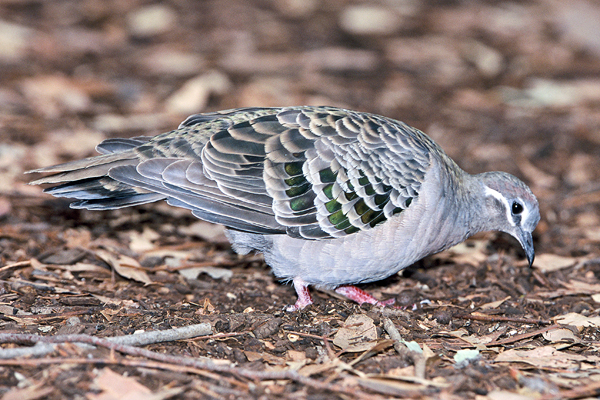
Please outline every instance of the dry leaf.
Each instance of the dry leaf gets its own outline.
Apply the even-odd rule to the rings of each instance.
[[[372,346],[357,358],[352,361],[349,365],[352,366],[371,356],[380,352],[388,348],[393,346],[396,342],[391,339],[381,339],[377,341],[368,342],[372,344]],[[408,344],[405,341],[404,344]],[[413,343],[415,342],[410,342]],[[349,350],[344,350],[347,351]]]
[[[496,390],[494,391],[490,391],[484,398],[487,400],[532,400],[533,397],[520,394],[512,392],[500,390]]]
[[[66,230],[63,234],[63,238],[66,242],[66,247],[70,249],[81,247],[82,248],[88,248],[90,244],[91,240],[91,233],[89,229],[73,229],[71,228]]]
[[[286,363],[283,358],[277,357],[265,352],[257,352],[246,350],[244,352],[249,362],[258,361],[256,360],[261,360],[270,364],[275,365],[285,365]]]
[[[45,398],[52,393],[55,389],[51,386],[46,386],[42,384],[38,384],[23,388],[13,388],[7,392],[6,391],[2,397],[2,400],[35,400]]]
[[[208,313],[209,314],[214,312],[215,310],[215,308],[210,301],[209,298],[205,298],[203,302],[203,305],[201,309],[204,313]]]
[[[579,342],[579,340],[572,331],[566,328],[558,328],[560,329],[555,329],[542,333],[542,336],[547,340],[551,342],[559,342],[566,341],[575,342]]]
[[[152,282],[140,264],[133,258],[123,255],[114,255],[104,250],[98,250],[94,253],[112,267],[120,276],[150,285]]]
[[[565,257],[553,254],[545,253],[536,256],[536,262],[534,263],[534,267],[539,269],[543,272],[550,272],[558,270],[572,266],[576,264],[579,260],[578,258],[569,257]]]
[[[600,294],[600,284],[593,284],[585,282],[571,280],[570,282],[566,283],[562,283],[562,285],[569,289],[577,294]]]
[[[468,240],[470,241],[463,242],[443,252],[433,256],[435,258],[445,259],[449,258],[454,262],[460,264],[467,264],[477,266],[487,259],[487,257],[484,251],[488,241],[480,240]]]
[[[416,395],[418,391],[423,390],[427,387],[424,385],[388,379],[381,379],[368,378],[364,379],[359,379],[359,385],[373,391],[389,395],[401,397],[406,396]]]
[[[105,274],[110,273],[109,269],[102,267],[98,265],[81,262],[71,265],[55,265],[51,268],[59,269],[71,272],[88,272],[101,273]]]
[[[152,250],[156,247],[152,242],[161,237],[157,232],[147,227],[144,227],[143,232],[139,233],[136,231],[132,231],[128,232],[130,239],[129,248],[133,251],[139,253],[146,252]]]
[[[227,282],[229,281],[233,274],[232,270],[224,268],[209,266],[203,267],[196,267],[184,268],[178,269],[178,273],[185,277],[187,280],[197,279],[201,273],[205,273],[214,279],[222,279]]]
[[[562,352],[551,346],[547,346],[537,348],[533,350],[517,350],[513,349],[502,352],[496,357],[495,362],[520,362],[532,365],[541,368],[555,368],[566,369],[579,368],[579,364],[582,362],[594,363],[600,361],[600,356],[586,356],[575,354]]]
[[[153,393],[146,387],[137,382],[134,378],[120,375],[114,372],[108,368],[104,368],[94,380],[95,385],[103,391],[99,393],[87,393],[86,396],[89,400],[162,400],[174,397],[181,393],[185,389],[181,388],[175,388],[163,389]]]
[[[554,319],[558,324],[575,326],[579,331],[586,327],[600,327],[600,316],[590,317],[585,316],[577,313],[568,313],[568,314],[556,317]]]
[[[426,360],[437,356],[430,348],[426,343],[423,343],[422,345],[423,349],[422,353]]]
[[[507,297],[501,300],[496,301],[484,304],[480,307],[482,310],[493,309],[497,308],[499,306],[507,300],[511,298],[511,296],[507,296]]]
[[[113,317],[119,313],[121,312],[122,308],[115,310],[108,308],[106,308],[100,311],[100,312],[105,318],[108,322],[112,322]]]
[[[226,231],[222,225],[218,225],[203,221],[198,221],[188,226],[182,226],[178,227],[178,233],[185,235],[193,236],[198,237],[206,241],[211,242],[218,242],[227,241],[224,232]]]
[[[291,361],[305,361],[306,359],[306,355],[304,351],[290,350],[289,349],[286,353],[286,358]]]
[[[373,341],[377,340],[377,331],[373,319],[363,314],[355,314],[348,317],[344,323],[343,327],[339,329],[334,338],[333,343],[337,346],[348,352],[361,352],[369,350],[374,346]]]
[[[119,399],[136,400],[140,400],[149,399],[151,396],[151,390],[137,382],[134,378],[123,376],[114,372],[108,368],[104,368],[94,380],[95,385],[102,391],[98,394],[92,393],[87,393],[86,397],[91,400],[115,400]]]
[[[340,364],[337,360],[335,361],[330,361],[319,364],[313,364],[307,365],[302,368],[297,372],[303,376],[309,376],[322,373],[331,369],[335,368]]]

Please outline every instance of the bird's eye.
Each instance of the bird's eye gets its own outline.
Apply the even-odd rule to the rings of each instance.
[[[512,213],[516,215],[521,213],[523,212],[523,208],[522,204],[519,203],[515,201],[515,202],[512,203]]]

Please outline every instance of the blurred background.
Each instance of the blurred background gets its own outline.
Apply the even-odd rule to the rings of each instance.
[[[24,196],[40,196],[40,188],[26,186],[25,170],[94,154],[94,146],[106,137],[152,135],[175,128],[188,114],[243,106],[333,105],[381,114],[407,122],[431,135],[465,170],[474,173],[503,169],[525,180],[540,199],[543,219],[535,235],[538,249],[573,256],[598,252],[600,237],[600,19],[600,3],[593,1],[458,1],[386,0],[365,2],[338,0],[176,0],[159,2],[106,0],[1,0],[0,5],[0,215],[4,224]]]

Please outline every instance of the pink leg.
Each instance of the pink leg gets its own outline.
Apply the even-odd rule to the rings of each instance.
[[[294,287],[297,293],[298,298],[295,304],[287,306],[286,309],[287,312],[291,312],[301,310],[313,303],[311,295],[309,291],[306,283],[301,278],[297,277],[293,279]]]
[[[365,291],[361,289],[354,286],[348,285],[337,287],[334,291],[360,304],[367,303],[379,306],[386,306],[394,304],[395,300],[394,298],[383,301],[379,301],[371,295]]]

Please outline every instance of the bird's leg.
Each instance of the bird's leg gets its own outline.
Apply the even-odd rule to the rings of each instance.
[[[335,289],[335,292],[344,296],[360,304],[367,303],[379,306],[386,306],[394,304],[395,300],[394,298],[383,301],[379,301],[371,295],[365,291],[357,287],[349,285],[343,285],[345,286],[340,286]]]
[[[297,277],[293,279],[293,284],[295,289],[297,293],[298,299],[294,305],[290,305],[286,307],[286,311],[290,312],[297,311],[303,309],[314,302],[309,291],[306,283],[301,278]]]

